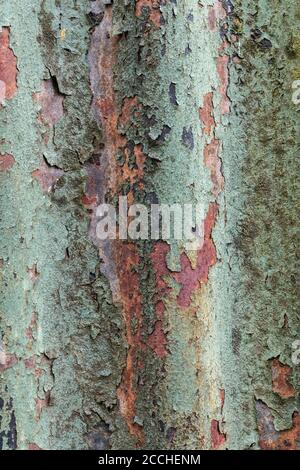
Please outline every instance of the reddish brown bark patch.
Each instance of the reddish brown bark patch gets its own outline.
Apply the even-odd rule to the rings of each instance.
[[[289,377],[292,372],[292,368],[287,365],[281,363],[278,358],[273,359],[271,364],[272,378],[272,387],[274,392],[278,394],[281,398],[286,399],[295,396],[296,392],[293,386],[289,382]]]
[[[224,389],[220,389],[220,394],[221,408],[221,412],[223,412],[223,410],[225,402],[225,391]]]
[[[44,80],[42,86],[42,91],[34,95],[35,100],[40,104],[41,108],[39,115],[41,122],[49,126],[53,126],[63,117],[64,111],[63,104],[65,96],[59,92],[57,84],[53,78],[48,80]]]
[[[7,354],[3,351],[1,351],[0,354],[0,373],[1,373],[10,368],[14,366],[18,361],[18,360],[15,354]]]
[[[148,340],[148,344],[157,356],[162,359],[163,358],[167,355],[166,344],[167,346],[167,340],[165,334],[163,330],[163,326],[161,321],[156,321],[155,326],[153,333],[149,336]]]
[[[227,92],[229,81],[229,76],[228,67],[229,57],[228,55],[224,55],[217,58],[217,71],[219,76],[220,82],[220,93],[221,97],[220,106],[221,114],[223,115],[229,113],[230,109],[230,101],[228,97]]]
[[[121,412],[126,421],[129,430],[132,435],[136,437],[138,446],[142,446],[144,442],[144,436],[142,427],[135,422],[137,393],[135,381],[138,355],[139,351],[144,349],[142,342],[142,302],[137,268],[140,261],[137,249],[134,245],[126,243],[118,242],[118,248],[116,251],[116,259],[120,290],[120,294],[122,305],[123,316],[126,330],[126,336],[129,349],[127,354],[126,365],[122,375],[121,383],[117,391]]]
[[[40,168],[32,172],[32,177],[38,180],[41,188],[42,192],[47,193],[53,190],[58,180],[63,176],[64,172],[60,169],[54,166],[49,165],[43,160],[40,165]]]
[[[34,339],[33,336],[34,331],[36,331],[37,327],[37,314],[34,312],[32,315],[29,326],[26,328],[25,335],[28,340],[31,341]]]
[[[15,163],[15,160],[13,156],[9,154],[2,154],[4,155],[0,155],[0,172],[4,172],[12,168],[12,167]]]
[[[215,120],[213,114],[213,94],[214,93],[210,92],[206,94],[205,93],[203,100],[203,106],[199,111],[200,120],[201,120],[204,126],[203,133],[207,135],[210,135],[212,130],[215,128]]]
[[[226,12],[220,0],[218,0],[213,6],[209,6],[208,9],[208,24],[210,31],[215,32],[217,31],[218,22],[221,20],[226,18]]]
[[[38,444],[33,443],[29,443],[28,447],[28,451],[29,450],[37,451],[44,450],[37,445]]]
[[[203,134],[207,136],[207,142],[204,148],[204,163],[210,171],[211,176],[211,180],[213,184],[212,190],[212,194],[216,196],[224,189],[224,178],[222,172],[222,163],[219,155],[220,149],[220,144],[219,140],[215,138],[215,130],[216,124],[214,116],[213,99],[213,93],[211,92],[204,95],[203,102],[203,107],[199,111],[200,119],[204,125]]]
[[[126,98],[124,99],[121,113],[119,120],[119,125],[124,126],[129,123],[132,117],[132,116],[135,112],[139,112],[139,110],[141,106],[138,102],[138,101],[137,97],[132,97],[130,98]]]
[[[297,412],[293,414],[292,427],[289,429],[281,431],[276,431],[274,424],[274,419],[270,410],[266,404],[261,401],[256,401],[256,407],[258,419],[259,445],[262,450],[299,450],[300,434],[300,416]]]
[[[166,242],[158,241],[154,246],[153,250],[151,254],[151,259],[155,273],[156,280],[157,302],[157,313],[161,314],[164,306],[161,300],[170,292],[170,288],[167,285],[164,278],[166,275],[170,274],[166,262],[166,257],[170,250],[169,246]]]
[[[216,196],[223,190],[224,186],[224,178],[222,172],[222,165],[221,160],[219,157],[220,144],[218,139],[213,139],[210,143],[205,146],[204,151],[204,160],[205,164],[210,171],[211,175],[211,180],[213,184],[212,193]]]
[[[31,356],[25,359],[24,360],[24,364],[26,369],[34,369],[36,366],[36,358],[35,356]]]
[[[9,45],[10,31],[9,27],[3,27],[0,33],[0,82],[1,98],[11,99],[16,92],[17,88],[17,59]]]
[[[163,327],[163,322],[165,307],[163,300],[168,294],[170,290],[165,281],[164,277],[168,274],[170,274],[166,262],[166,257],[170,249],[168,244],[160,241],[155,244],[151,255],[151,259],[155,275],[156,288],[155,305],[155,309],[157,321],[154,330],[148,339],[148,344],[157,356],[162,359],[167,355],[167,351],[166,347],[168,342]]]
[[[148,9],[148,12],[149,18],[155,26],[159,28],[161,25],[161,19],[162,17],[160,9],[161,0],[136,0],[136,15],[137,17],[141,17],[143,13],[144,8]]]
[[[212,449],[216,450],[218,449],[225,444],[226,440],[226,435],[220,432],[219,421],[215,420],[211,420],[211,445]]]
[[[208,281],[208,276],[210,268],[217,263],[216,249],[211,236],[218,212],[218,203],[210,203],[208,211],[204,223],[204,242],[202,247],[198,252],[196,268],[194,270],[189,259],[186,254],[182,254],[181,259],[181,273],[174,273],[174,277],[181,287],[177,300],[178,305],[181,307],[188,307],[191,302],[191,296],[194,290],[196,290],[198,286]]]

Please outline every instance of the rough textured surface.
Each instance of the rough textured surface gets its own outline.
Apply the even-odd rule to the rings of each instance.
[[[299,336],[299,315],[296,303],[296,151],[299,147],[299,108],[292,103],[292,82],[299,78],[299,11],[296,0],[267,1],[169,0],[93,0],[12,0],[0,2],[0,88],[1,280],[0,409],[0,444],[3,449],[186,449],[296,449],[299,444],[299,367],[292,364],[292,344]],[[118,204],[118,196],[127,194],[130,203],[203,203],[204,244],[195,252],[187,251],[182,241],[99,241],[96,237],[96,207],[103,201]]]

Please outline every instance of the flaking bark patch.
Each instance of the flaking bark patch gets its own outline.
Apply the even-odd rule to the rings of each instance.
[[[13,51],[10,46],[10,28],[6,27],[2,27],[0,33],[0,106],[4,99],[12,99],[15,94],[17,90],[17,59]]]
[[[162,16],[160,10],[160,5],[164,3],[164,0],[136,0],[136,14],[137,18],[142,16],[144,11],[146,11],[149,19],[158,29],[161,25]]]
[[[15,160],[13,156],[9,154],[3,154],[1,155],[0,156],[0,172],[5,172],[11,169],[15,163]]]

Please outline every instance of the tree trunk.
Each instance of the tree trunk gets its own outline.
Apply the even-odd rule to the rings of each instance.
[[[298,449],[300,436],[299,383],[299,315],[296,292],[296,263],[297,185],[296,152],[299,148],[299,111],[298,88],[300,77],[300,11],[296,0],[273,1],[155,0],[2,0],[0,7],[0,103],[1,142],[0,157],[1,205],[1,309],[0,368],[1,378],[0,447],[10,449]],[[130,204],[202,204],[204,240],[194,252],[174,236],[167,240],[100,240],[97,236],[97,206],[106,202],[119,209],[119,196],[126,196]]]

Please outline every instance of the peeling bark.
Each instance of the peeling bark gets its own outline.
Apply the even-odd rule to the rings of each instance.
[[[299,445],[299,367],[292,362],[293,342],[299,338],[295,256],[295,228],[297,221],[296,176],[297,122],[299,107],[292,102],[293,80],[299,80],[299,10],[295,0],[280,2],[209,0],[114,1],[8,0],[0,5],[0,120],[1,260],[0,375],[0,447],[4,449],[297,449]],[[96,233],[98,205],[105,202],[118,207],[119,196],[127,195],[129,204],[203,204],[204,242],[194,253],[173,236],[168,240],[99,240]]]

